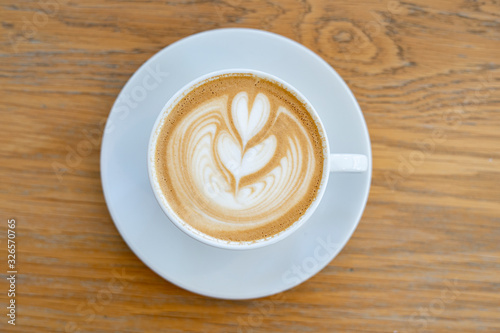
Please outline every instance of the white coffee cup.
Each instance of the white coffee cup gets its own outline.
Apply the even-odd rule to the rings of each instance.
[[[160,113],[154,125],[150,138],[148,152],[148,169],[150,182],[155,196],[161,208],[173,224],[188,235],[197,240],[206,244],[220,248],[238,250],[243,250],[257,248],[275,243],[287,237],[301,227],[311,217],[321,201],[327,185],[330,172],[366,172],[368,168],[368,157],[360,154],[330,154],[330,150],[327,135],[322,122],[313,106],[300,92],[284,81],[272,75],[260,71],[245,69],[230,69],[213,72],[200,77],[187,84],[169,99]],[[171,208],[160,187],[155,168],[156,166],[155,155],[157,139],[165,118],[180,99],[202,82],[213,77],[231,73],[249,73],[277,83],[293,94],[306,105],[320,132],[323,136],[324,142],[324,168],[319,190],[315,199],[308,209],[298,220],[285,230],[268,238],[254,241],[244,241],[238,242],[219,239],[203,233],[182,220]]]

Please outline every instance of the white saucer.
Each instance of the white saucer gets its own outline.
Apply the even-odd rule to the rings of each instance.
[[[140,67],[123,88],[110,113],[103,140],[101,154],[101,173],[104,195],[112,217],[121,235],[138,257],[155,272],[177,286],[202,295],[227,299],[246,299],[268,296],[294,287],[317,273],[337,255],[355,230],[367,201],[371,178],[371,151],[368,131],[360,109],[353,95],[338,74],[321,58],[303,46],[287,38],[263,31],[248,29],[220,29],[193,35],[164,48]],[[187,236],[170,222],[157,203],[148,180],[147,163],[148,141],[155,119],[168,99],[185,84],[204,74],[227,68],[245,68],[263,71],[282,78],[300,91],[314,106],[324,123],[329,139],[332,153],[358,153],[368,155],[370,171],[359,174],[332,174],[322,202],[308,222],[292,235],[278,243],[254,250],[240,251],[223,250],[203,244]]]

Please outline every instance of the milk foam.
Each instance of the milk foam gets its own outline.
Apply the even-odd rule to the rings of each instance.
[[[255,230],[274,222],[280,223],[281,218],[311,194],[311,183],[317,180],[318,164],[313,139],[297,114],[284,105],[277,106],[274,110],[267,94],[262,92],[250,94],[246,91],[240,91],[234,95],[225,94],[211,98],[200,104],[177,120],[164,146],[165,167],[170,191],[176,191],[172,197],[172,207],[182,219],[192,226],[216,237],[222,235],[231,239],[238,239],[233,233]]]

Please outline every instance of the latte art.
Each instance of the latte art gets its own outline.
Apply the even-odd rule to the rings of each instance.
[[[270,112],[270,104],[268,98],[260,92],[256,97],[252,108],[249,112],[248,103],[248,94],[245,92],[241,92],[234,97],[232,102],[231,113],[232,121],[239,137],[240,141],[232,134],[225,131],[218,136],[217,144],[217,152],[224,167],[232,173],[235,181],[235,193],[238,192],[239,182],[241,178],[256,172],[266,165],[271,159],[275,153],[277,140],[273,134],[247,151],[247,143],[251,139],[260,131],[268,121]]]
[[[276,84],[250,75],[239,74],[238,76],[223,76],[198,86],[181,99],[172,109],[162,125],[155,153],[157,175],[167,202],[180,219],[203,233],[221,239],[237,241],[249,241],[269,237],[286,229],[302,216],[315,198],[320,185],[323,171],[323,140],[314,121],[303,104],[292,94]]]

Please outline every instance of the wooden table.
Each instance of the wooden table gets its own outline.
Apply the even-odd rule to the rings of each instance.
[[[400,1],[257,0],[187,1],[39,0],[1,0],[0,5],[0,219],[0,244],[3,261],[0,269],[1,332],[158,332],[162,331],[247,332],[500,332],[500,6],[498,1]],[[248,301],[229,301],[206,298],[178,288],[155,274],[135,256],[119,235],[109,215],[101,190],[99,162],[101,128],[119,91],[138,67],[162,48],[193,33],[221,27],[253,27],[281,34],[304,44],[328,61],[348,83],[358,100],[366,118],[373,145],[373,179],[369,201],[359,227],[345,249],[324,270],[300,286],[276,296]],[[7,222],[12,217],[16,222],[16,327],[7,324]],[[68,157],[73,150],[86,148],[77,158]]]

